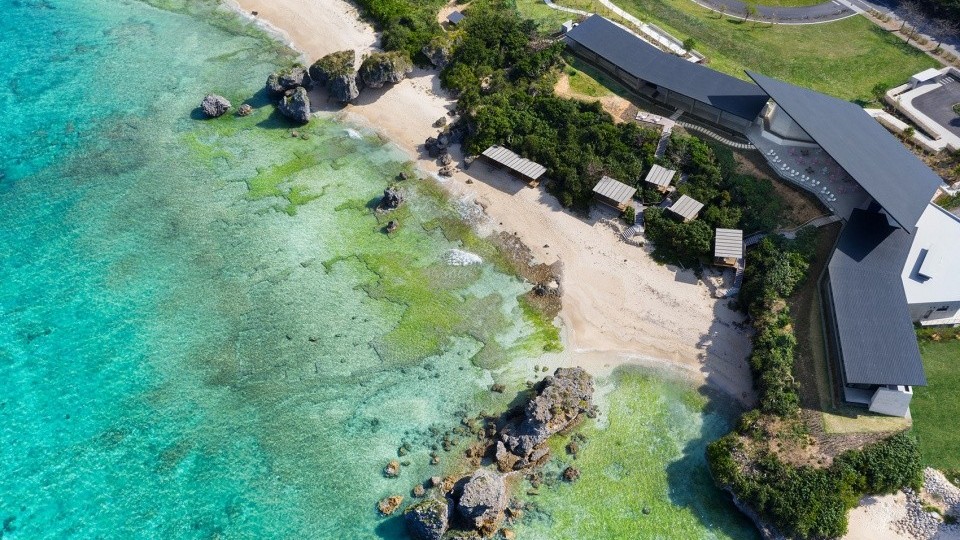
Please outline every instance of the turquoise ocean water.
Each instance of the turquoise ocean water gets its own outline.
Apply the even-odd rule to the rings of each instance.
[[[439,467],[429,465],[429,447],[465,415],[504,409],[511,394],[491,396],[487,389],[495,379],[519,389],[543,343],[516,300],[527,286],[488,263],[466,266],[449,265],[449,250],[459,247],[455,210],[430,189],[407,186],[411,202],[398,215],[402,231],[388,238],[369,205],[404,165],[405,156],[384,141],[327,120],[316,120],[296,139],[257,94],[267,74],[293,56],[227,12],[187,1],[159,2],[166,10],[133,0],[0,0],[0,118],[0,538],[403,538],[401,522],[376,515],[375,503],[451,466],[450,454]],[[682,404],[667,393],[676,422],[713,427],[687,430],[663,454],[664,465],[685,462],[684,443],[716,436],[726,428],[725,416]],[[751,533],[722,505],[696,508],[695,535],[732,538]],[[194,108],[209,90],[259,106],[252,117],[199,121]],[[555,496],[529,527],[539,535],[563,524],[549,517],[577,502]],[[399,480],[386,480],[379,472],[404,441],[414,448]],[[707,481],[677,484],[713,495]],[[667,491],[659,496],[683,507],[690,501]],[[690,466],[703,473],[702,458]]]

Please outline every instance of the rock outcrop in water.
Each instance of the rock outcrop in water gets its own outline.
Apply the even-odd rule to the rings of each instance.
[[[310,107],[310,101],[307,90],[301,86],[291,91],[281,99],[278,105],[278,111],[283,115],[297,122],[304,123],[309,122],[311,114]]]
[[[221,96],[213,94],[209,94],[204,97],[201,104],[201,108],[205,115],[210,118],[216,118],[222,116],[230,109],[232,105],[229,100]]]
[[[359,96],[360,91],[358,83],[358,78],[355,68],[355,52],[350,49],[329,54],[316,61],[309,69],[309,77],[317,84],[324,85],[335,100],[345,103],[351,101]]]
[[[298,87],[307,87],[311,86],[311,80],[306,68],[298,65],[272,74],[268,77],[266,85],[268,92],[274,97],[279,97],[285,95],[287,91],[292,90]]]
[[[550,436],[571,427],[585,415],[593,414],[592,396],[594,391],[592,377],[581,368],[558,368],[553,376],[549,376],[539,383],[537,387],[538,395],[525,405],[523,417],[519,422],[506,426],[501,432],[500,438],[505,450],[519,458],[513,468],[522,468],[537,462],[544,457],[546,449],[543,445]]]
[[[405,522],[408,531],[414,540],[440,540],[449,528],[450,506],[448,499],[440,497],[424,500],[408,508],[404,513]]]
[[[485,469],[478,469],[464,482],[457,504],[457,512],[480,532],[489,535],[496,531],[503,519],[508,502],[507,488],[503,477],[498,473]]]
[[[384,190],[384,194],[379,204],[379,208],[382,210],[392,210],[398,208],[402,203],[404,199],[402,192],[392,187],[389,187]]]
[[[361,64],[359,71],[359,77],[366,86],[373,88],[380,88],[387,83],[395,84],[403,80],[413,69],[413,65],[408,55],[400,50],[391,52],[376,52],[365,58]]]

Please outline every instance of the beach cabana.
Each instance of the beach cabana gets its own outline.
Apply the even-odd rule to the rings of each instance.
[[[607,176],[603,176],[593,189],[596,200],[620,211],[624,211],[627,205],[637,191],[637,189]]]
[[[680,218],[682,221],[687,222],[695,220],[704,205],[698,201],[686,195],[682,195],[676,202],[666,209],[669,212]]]
[[[716,265],[729,267],[733,268],[737,267],[738,262],[744,255],[743,230],[733,229],[717,228],[715,236],[714,262]]]
[[[451,25],[457,25],[465,19],[465,15],[458,11],[454,11],[448,15],[447,20]]]
[[[515,176],[535,185],[546,172],[546,168],[541,165],[527,159],[521,157],[512,151],[502,146],[494,145],[483,151],[481,157],[493,165],[506,169]]]
[[[651,185],[663,194],[670,191],[672,181],[677,171],[669,169],[656,164],[652,166],[645,179],[645,182]]]

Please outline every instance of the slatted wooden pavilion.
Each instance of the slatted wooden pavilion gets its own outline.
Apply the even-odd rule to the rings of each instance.
[[[495,145],[488,148],[482,152],[481,157],[496,166],[507,170],[513,175],[533,185],[537,185],[546,172],[546,168],[541,165],[522,157],[505,147]]]
[[[645,178],[645,182],[650,184],[663,194],[670,191],[673,179],[677,171],[673,170],[654,164],[648,173]]]
[[[603,176],[593,189],[596,200],[602,203],[615,208],[620,211],[624,211],[637,190],[637,189],[607,176]]]
[[[717,228],[715,235],[714,264],[721,266],[736,268],[739,260],[743,257],[744,252],[743,231],[738,229]]]
[[[675,203],[666,209],[667,211],[681,219],[682,221],[687,222],[694,220],[702,209],[704,204],[686,195],[682,195]]]

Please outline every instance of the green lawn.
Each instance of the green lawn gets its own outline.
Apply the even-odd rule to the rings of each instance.
[[[915,432],[919,439],[924,460],[928,464],[939,469],[960,470],[960,400],[957,395],[960,390],[960,341],[949,335],[957,332],[942,331],[943,339],[938,343],[922,336],[919,341],[929,386],[916,388],[911,408]]]
[[[937,64],[934,60],[887,33],[866,19],[858,16],[827,24],[784,26],[741,21],[731,16],[722,17],[688,0],[620,0],[619,5],[643,20],[657,23],[680,39],[692,37],[698,42],[697,49],[707,55],[711,67],[744,78],[743,69],[749,69],[845,99],[871,99],[870,90],[877,82],[898,85],[908,80],[910,75]]]

